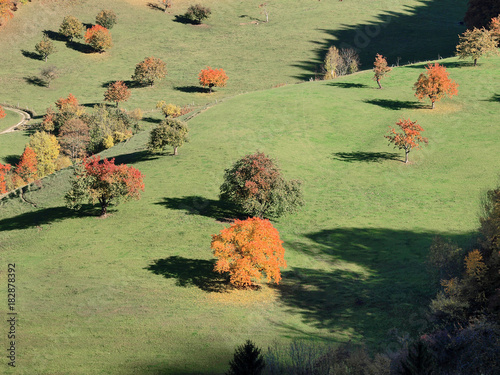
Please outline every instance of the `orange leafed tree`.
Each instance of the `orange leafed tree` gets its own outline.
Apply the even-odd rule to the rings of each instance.
[[[55,103],[56,107],[62,112],[67,111],[75,111],[77,108],[79,103],[77,99],[71,92],[67,98],[62,98],[58,99]]]
[[[131,92],[123,81],[117,81],[111,84],[110,84],[107,90],[104,95],[105,101],[116,102],[116,106],[118,107],[119,102],[127,101],[131,97]]]
[[[408,155],[412,148],[420,148],[419,142],[428,143],[427,138],[422,137],[420,133],[425,130],[415,122],[413,122],[409,119],[401,119],[395,124],[399,126],[399,131],[391,127],[390,128],[390,135],[385,136],[395,147],[405,150],[405,163],[408,163]]]
[[[212,92],[212,87],[225,87],[228,79],[228,77],[223,69],[213,69],[209,67],[202,70],[199,74],[199,80],[200,84],[204,87],[209,87],[210,93]]]
[[[237,220],[228,228],[223,229],[218,235],[212,235],[211,247],[217,260],[214,271],[221,273],[230,272],[230,282],[237,287],[247,287],[255,285],[254,280],[259,281],[265,272],[268,282],[280,283],[281,278],[280,267],[287,267],[284,258],[284,249],[278,232],[267,219],[249,218],[245,220]]]
[[[490,23],[489,27],[491,34],[497,41],[497,43],[500,43],[500,14],[496,17],[492,18]]]
[[[11,165],[9,164],[4,165],[0,164],[0,194],[3,194],[7,192],[6,176],[9,171],[10,171],[11,167]]]
[[[111,47],[112,47],[112,39],[108,29],[100,25],[94,25],[85,32],[84,38],[86,43],[99,52],[103,52]]]
[[[437,63],[433,64],[429,64],[426,68],[426,73],[421,73],[417,81],[414,85],[415,95],[421,100],[426,97],[430,98],[432,105],[432,109],[434,109],[435,103],[445,96],[451,97],[458,94],[458,86],[454,81],[450,79],[445,67]]]
[[[38,174],[37,164],[38,166],[37,158],[35,152],[30,147],[26,147],[16,168],[15,172],[21,179],[27,183],[30,183],[36,180],[38,178],[37,174]]]
[[[2,106],[0,106],[0,119],[4,118],[6,115],[6,114]]]
[[[14,15],[12,11],[12,5],[13,5],[11,0],[0,0],[0,25],[12,18]]]
[[[382,89],[381,82],[380,84],[381,79],[385,77],[392,69],[388,66],[386,59],[381,55],[377,53],[376,58],[374,64],[374,78],[373,78],[377,83],[379,87],[379,89]]]

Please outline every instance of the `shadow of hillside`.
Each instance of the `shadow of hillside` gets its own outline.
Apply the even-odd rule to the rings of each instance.
[[[454,0],[423,0],[415,7],[406,6],[402,12],[390,11],[385,11],[377,15],[374,21],[360,23],[353,25],[342,24],[340,29],[319,29],[326,34],[325,40],[310,41],[317,46],[311,60],[298,62],[292,65],[301,68],[306,72],[294,78],[306,80],[318,72],[318,67],[322,64],[327,51],[330,46],[334,45],[338,48],[354,48],[360,55],[361,69],[371,69],[376,54],[380,53],[386,57],[389,65],[403,65],[412,62],[431,60],[454,55],[459,33],[465,32],[465,26],[460,24],[463,19],[466,8],[466,2],[459,4]]]

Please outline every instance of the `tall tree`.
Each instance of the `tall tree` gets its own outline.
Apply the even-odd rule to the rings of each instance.
[[[153,57],[146,57],[144,60],[136,65],[134,74],[132,77],[132,79],[140,84],[153,86],[155,81],[163,79],[167,74],[166,64],[161,59]]]
[[[212,236],[211,247],[217,260],[214,270],[220,273],[229,272],[231,284],[240,287],[252,286],[261,279],[264,273],[267,278],[267,282],[279,283],[281,279],[280,267],[286,267],[284,256],[285,250],[282,246],[282,242],[279,236],[279,232],[274,228],[269,220],[257,218],[249,218],[245,220],[237,220],[228,228],[223,229],[220,234]]]
[[[31,136],[28,146],[35,152],[38,166],[38,177],[40,178],[52,173],[55,171],[55,162],[59,155],[60,146],[55,136],[47,134],[43,131],[39,133],[38,131]]]
[[[475,28],[471,30],[466,30],[463,34],[459,36],[460,41],[456,48],[456,55],[461,59],[472,58],[476,67],[477,61],[480,57],[495,53],[497,53],[497,41],[490,30],[483,28],[479,29]]]
[[[112,44],[112,39],[108,29],[100,25],[94,25],[86,31],[84,38],[86,43],[90,45],[93,49],[101,53],[108,49],[112,47],[113,43]]]
[[[211,94],[213,87],[225,87],[228,79],[228,77],[223,69],[213,69],[209,67],[202,70],[199,74],[199,80],[200,84],[204,87],[208,86]]]
[[[445,96],[451,97],[458,94],[458,86],[454,81],[450,79],[445,67],[436,63],[434,64],[429,64],[426,68],[426,73],[421,73],[417,81],[414,85],[415,95],[421,100],[426,97],[430,99],[432,104],[431,108],[434,109],[436,100],[438,101]]]
[[[324,60],[323,68],[326,72],[323,79],[327,80],[335,78],[337,75],[337,68],[342,62],[342,58],[338,49],[334,46],[330,46]]]
[[[79,39],[81,38],[85,30],[85,28],[81,22],[75,17],[70,15],[71,16],[66,16],[60,26],[59,33],[66,37],[71,42],[74,38]]]
[[[90,141],[89,126],[79,118],[72,118],[65,123],[60,129],[59,133],[62,150],[73,159],[77,159],[86,155],[86,150]]]
[[[30,183],[34,181],[38,178],[38,163],[36,155],[34,151],[30,147],[26,147],[17,166],[16,165],[15,173],[27,183]]]
[[[38,53],[45,61],[46,62],[49,55],[55,52],[56,50],[54,45],[52,41],[45,35],[44,35],[42,39],[39,43],[36,44],[35,49]]]
[[[392,70],[388,65],[386,59],[381,55],[377,53],[376,58],[374,64],[374,78],[373,78],[377,83],[379,87],[379,89],[383,89],[382,88],[380,81]]]
[[[106,216],[109,205],[132,199],[140,199],[140,194],[144,189],[143,176],[140,171],[131,166],[122,165],[115,165],[113,160],[103,159],[102,164],[100,161],[100,156],[93,156],[92,158],[86,159],[75,170],[71,189],[65,196],[68,207],[77,210],[81,208],[81,204],[86,201],[92,204],[99,203],[101,207],[101,216]]]
[[[186,142],[188,142],[188,134],[189,130],[186,123],[176,119],[168,118],[160,123],[157,127],[151,130],[149,143],[148,144],[148,150],[152,152],[164,151],[167,146],[170,146],[174,148],[174,156],[178,154],[177,150]]]
[[[419,148],[421,143],[428,143],[427,138],[422,137],[420,133],[425,130],[415,122],[413,122],[409,119],[402,119],[395,124],[399,126],[399,130],[390,127],[390,135],[384,136],[390,141],[388,142],[394,144],[394,147],[405,150],[405,163],[408,163],[408,155],[413,148]]]
[[[108,86],[108,88],[104,95],[105,101],[116,102],[116,107],[118,107],[119,102],[123,102],[128,100],[131,96],[131,92],[123,81],[116,81]]]

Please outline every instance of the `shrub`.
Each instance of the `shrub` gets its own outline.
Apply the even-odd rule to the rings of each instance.
[[[96,19],[96,24],[101,26],[109,30],[110,29],[115,25],[117,21],[117,17],[114,11],[105,9],[106,10],[102,10],[97,14]]]
[[[354,49],[348,48],[343,48],[339,51],[335,46],[331,46],[328,51],[323,64],[324,78],[326,80],[335,78],[335,77],[353,73],[358,71],[360,63],[358,53]]]
[[[48,87],[50,87],[50,85],[53,80],[58,78],[59,74],[59,72],[56,66],[52,65],[45,67],[40,70],[40,76],[47,86]]]
[[[75,38],[80,39],[84,33],[85,29],[83,25],[76,17],[70,16],[66,16],[60,26],[59,33],[66,37],[67,39],[71,41]]]
[[[211,14],[211,12],[210,8],[204,7],[199,4],[195,4],[197,5],[192,5],[190,6],[185,14],[185,17],[195,23],[200,24],[203,20],[208,18]]]
[[[153,57],[147,57],[141,62],[136,65],[134,74],[131,79],[142,85],[150,84],[152,87],[156,79],[157,80],[162,80],[167,74],[166,64],[161,59]]]
[[[242,211],[242,212],[251,216],[266,217],[278,217],[290,212],[294,212],[299,206],[303,205],[302,194],[300,188],[301,182],[296,180],[285,181],[275,163],[268,157],[262,153],[257,153],[246,156],[235,163],[230,169],[226,169],[224,177],[224,181],[220,188],[220,199],[229,201],[237,205]]]
[[[0,106],[0,119],[4,118],[6,115],[6,114],[2,106]]]

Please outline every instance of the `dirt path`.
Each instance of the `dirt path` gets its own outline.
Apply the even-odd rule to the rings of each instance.
[[[1,134],[7,133],[15,131],[17,127],[24,125],[25,123],[31,119],[31,117],[28,113],[18,109],[6,106],[3,107],[6,109],[15,112],[21,115],[22,118],[21,121],[5,130],[1,132],[0,133]]]

